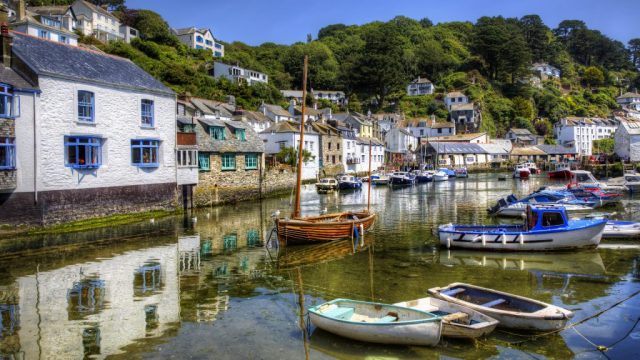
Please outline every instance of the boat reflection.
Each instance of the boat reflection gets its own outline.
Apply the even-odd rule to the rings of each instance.
[[[538,270],[579,274],[604,274],[606,270],[599,252],[595,251],[587,251],[571,253],[506,253],[484,252],[460,250],[443,250],[440,254],[439,263],[446,266],[475,266],[497,268],[504,270]]]
[[[282,270],[322,263],[339,259],[368,249],[370,245],[366,243],[354,241],[346,239],[315,245],[288,247],[283,247],[276,249],[275,264],[278,269]]]

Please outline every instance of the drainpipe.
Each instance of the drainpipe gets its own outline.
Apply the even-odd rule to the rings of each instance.
[[[33,156],[34,165],[33,169],[34,183],[33,182],[34,190],[34,203],[37,204],[38,202],[37,178],[37,123],[36,119],[37,117],[36,96],[35,92],[32,94],[33,98]]]

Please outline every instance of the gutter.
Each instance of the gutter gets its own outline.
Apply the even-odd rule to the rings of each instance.
[[[37,117],[36,94],[34,91],[32,95],[33,99],[33,163],[34,161],[33,168],[33,174],[34,178],[33,182],[34,192],[34,203],[37,204],[38,202],[37,179],[37,120],[36,122]]]

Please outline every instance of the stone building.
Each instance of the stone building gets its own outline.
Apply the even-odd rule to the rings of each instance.
[[[31,84],[37,84],[37,90],[27,94],[19,94],[19,113],[15,121],[15,161],[16,187],[0,195],[0,217],[3,223],[50,223],[126,212],[156,209],[174,209],[176,186],[175,150],[176,146],[176,104],[175,93],[129,60],[95,51],[16,33],[4,33],[1,37],[3,45],[3,63],[5,68],[20,69]],[[5,86],[6,96],[12,95],[12,89]]]
[[[264,159],[264,145],[261,139],[248,123],[241,121],[225,121],[200,117],[195,128],[199,151],[198,156],[200,175],[196,198],[201,206],[203,200],[202,196],[211,195],[220,190],[224,191],[240,187],[259,191],[263,179]]]
[[[320,168],[330,173],[336,172],[340,172],[345,169],[343,168],[340,160],[342,153],[341,147],[342,141],[339,131],[335,128],[329,125],[316,122],[309,123],[314,131],[319,134],[319,164]]]
[[[282,121],[273,125],[258,135],[264,140],[265,152],[267,155],[274,156],[285,148],[299,148],[300,134],[300,124],[288,121]],[[319,171],[320,144],[320,139],[319,134],[315,131],[311,125],[307,124],[304,130],[303,148],[311,154],[311,158],[303,164],[302,171],[302,179],[315,179]]]

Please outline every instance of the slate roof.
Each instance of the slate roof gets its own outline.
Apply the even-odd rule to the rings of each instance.
[[[8,84],[18,89],[30,90],[34,90],[38,89],[38,87],[25,78],[20,75],[10,68],[5,67],[4,65],[0,63],[0,83]]]
[[[510,149],[504,147],[504,146],[497,144],[476,144],[478,145],[483,149],[484,149],[487,154],[503,155],[507,155],[510,153]]]
[[[19,58],[33,71],[40,76],[47,76],[91,83],[98,85],[110,85],[118,88],[138,91],[149,92],[170,96],[176,96],[173,91],[129,60],[119,57],[43,39],[16,32],[13,32],[14,37],[12,49],[14,54]]]
[[[617,98],[617,99],[634,98],[640,98],[640,94],[631,92],[628,92],[618,97]]]
[[[66,14],[69,9],[73,14],[73,8],[69,5],[60,5],[58,6],[43,6],[27,7],[26,10],[40,15],[54,15],[61,16]]]
[[[199,151],[203,152],[226,153],[264,153],[264,144],[262,140],[254,130],[247,124],[241,121],[231,121],[213,120],[198,118],[198,126],[195,127],[196,131],[197,141]],[[214,124],[225,128],[225,140],[215,140],[210,136],[208,126],[210,124]],[[245,129],[245,133],[246,141],[236,140],[235,133],[235,128],[240,128]]]
[[[95,12],[100,13],[104,15],[108,16],[112,18],[116,18],[117,19],[115,16],[108,11],[101,7],[87,1],[83,0],[81,0],[81,4],[82,3],[90,9]]]
[[[614,126],[618,125],[617,120],[611,119],[602,118],[598,118],[576,117],[570,116],[563,119],[567,123],[563,126],[576,126],[585,124],[588,125]],[[555,126],[559,126],[563,125],[562,122],[555,123]]]
[[[467,111],[474,110],[474,103],[470,102],[472,103],[460,104],[453,104],[452,103],[450,112],[459,111]]]
[[[313,129],[318,133],[322,135],[337,136],[339,136],[339,133],[337,129],[329,125],[316,122],[311,122],[310,124]]]
[[[280,91],[285,98],[291,97],[296,98],[302,98],[302,90],[280,90]]]
[[[529,146],[531,147],[514,147],[511,152],[512,157],[513,155],[517,156],[520,155],[524,156],[539,155],[547,155],[544,151],[534,146]]]
[[[315,109],[312,107],[305,107],[305,115],[308,116],[316,116],[323,115],[323,112],[320,110]],[[296,106],[295,109],[295,114],[297,115],[301,115],[302,110],[300,106]],[[289,116],[291,116],[290,113]]]
[[[436,143],[431,143],[430,146],[440,154],[484,154],[488,152],[482,147],[478,144],[468,143],[446,142],[438,142]]]
[[[211,100],[200,98],[191,98],[191,103],[199,110],[204,114],[209,115],[218,115],[224,117],[231,118],[233,110],[231,110],[227,107],[230,105]]]
[[[173,29],[171,30],[175,33],[174,34],[179,36],[193,33],[198,32],[203,34],[210,30],[206,28],[196,29],[198,28],[193,27],[189,27],[187,28],[183,28]]]
[[[544,144],[542,145],[536,145],[535,147],[543,151],[544,152],[549,155],[558,155],[573,154],[577,154],[576,148],[561,146],[563,145],[552,145]]]
[[[510,129],[510,131],[517,135],[532,135],[532,133],[527,129],[514,128]]]
[[[427,83],[431,83],[431,81],[426,78],[422,78],[418,77],[420,78],[415,79],[410,83],[412,84],[416,84]]]
[[[640,135],[640,121],[633,121],[623,120],[622,122],[621,120],[621,125],[625,128],[628,134],[633,135]]]
[[[292,116],[288,111],[284,110],[281,106],[277,105],[269,104],[263,104],[264,107],[275,115],[277,116],[281,116],[292,117]]]
[[[430,141],[456,142],[459,141],[470,141],[486,135],[486,133],[470,133],[466,134],[462,134],[434,137],[430,138]]]
[[[446,94],[446,97],[452,98],[455,97],[463,97],[467,96],[463,93],[459,91],[454,91]]]
[[[384,146],[384,143],[379,140],[375,138],[367,138],[357,137],[356,139],[356,143],[358,144],[362,144],[367,145],[371,142],[372,145],[377,146]]]
[[[261,112],[257,111],[253,111],[243,110],[240,114],[234,115],[233,118],[235,120],[245,120],[249,122],[254,122],[258,123],[265,122],[271,122],[271,120]]]
[[[299,133],[300,124],[292,121],[281,121],[264,130],[260,133],[266,134],[264,133]],[[305,128],[305,134],[318,134],[309,124]]]

